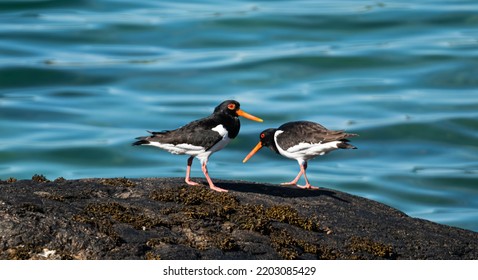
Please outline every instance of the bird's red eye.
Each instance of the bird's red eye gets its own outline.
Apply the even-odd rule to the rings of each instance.
[[[228,109],[233,110],[237,107],[236,106],[234,103],[230,103],[229,105],[228,103]]]
[[[262,140],[265,136],[265,134],[263,133],[262,134],[261,132],[260,137]]]

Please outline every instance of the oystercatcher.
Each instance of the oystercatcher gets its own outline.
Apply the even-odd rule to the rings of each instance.
[[[221,192],[227,192],[227,190],[215,186],[208,174],[207,165],[208,160],[212,153],[216,152],[222,149],[233,139],[238,135],[240,128],[239,116],[255,121],[262,122],[263,120],[247,113],[240,109],[240,103],[234,100],[226,100],[216,107],[213,113],[209,116],[192,122],[174,130],[169,130],[158,132],[147,131],[152,135],[141,137],[137,137],[138,140],[131,145],[148,145],[155,146],[174,154],[183,154],[190,155],[187,161],[187,166],[185,182],[190,185],[200,185],[190,180],[190,173],[191,167],[194,157],[198,158],[201,162],[202,170],[208,182],[211,189]]]
[[[318,187],[311,186],[306,175],[307,161],[317,156],[320,156],[337,149],[356,149],[356,147],[348,143],[350,141],[346,138],[358,136],[357,134],[347,133],[342,130],[335,131],[327,129],[320,124],[308,121],[287,122],[276,129],[272,128],[267,129],[261,132],[259,142],[244,159],[243,163],[250,159],[255,153],[265,146],[285,157],[297,160],[300,166],[300,171],[296,178],[290,182],[284,183],[281,185],[292,185],[308,189],[318,189]],[[304,186],[297,185],[299,178],[304,174],[305,184]]]

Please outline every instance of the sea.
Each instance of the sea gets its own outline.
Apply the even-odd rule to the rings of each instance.
[[[245,164],[241,161],[258,142],[260,131],[291,121],[304,120],[317,122],[330,129],[343,130],[361,135],[349,140],[358,150],[338,150],[309,161],[307,172],[312,185],[365,197],[394,207],[411,216],[478,232],[478,0],[409,0],[399,1],[343,0],[245,1],[61,0],[0,0],[0,179],[28,179],[39,173],[51,180],[60,177],[67,179],[102,177],[181,177],[185,175],[187,156],[173,155],[156,148],[132,146],[135,137],[148,135],[147,130],[158,131],[175,129],[193,120],[207,116],[224,100],[233,99],[239,101],[243,110],[264,119],[263,124],[241,118],[241,132],[227,147],[211,156],[208,166],[211,178],[251,181],[276,184],[292,180],[299,171],[298,163],[263,148]],[[192,166],[192,177],[204,178],[197,159]]]

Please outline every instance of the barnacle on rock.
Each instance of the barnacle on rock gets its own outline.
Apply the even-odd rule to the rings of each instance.
[[[101,179],[100,182],[101,184],[109,186],[118,187],[135,187],[136,185],[136,183],[126,178],[107,178],[105,179]]]
[[[38,183],[49,182],[50,182],[45,176],[40,174],[41,175],[36,174],[32,176],[32,181],[34,181]]]

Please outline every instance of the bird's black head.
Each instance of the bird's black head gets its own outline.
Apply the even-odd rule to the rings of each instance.
[[[237,118],[237,117],[241,116],[248,119],[259,122],[262,122],[263,120],[259,118],[249,114],[244,111],[240,109],[240,103],[234,100],[226,100],[217,106],[214,111],[214,114],[222,114],[230,116]]]
[[[278,152],[274,139],[274,135],[277,130],[278,129],[270,128],[261,132],[259,136],[260,140],[259,142],[244,159],[243,162],[244,163],[248,160],[258,151],[263,147],[268,147],[272,150],[278,153]]]
[[[238,117],[237,112],[235,111],[240,109],[240,103],[234,100],[227,100],[225,101],[224,101],[215,108],[214,113],[219,113],[224,114],[231,115],[235,117]]]
[[[268,147],[275,151],[276,151],[274,139],[274,135],[277,130],[278,129],[270,128],[261,132],[259,136],[260,137],[260,141],[262,145],[263,146]]]

